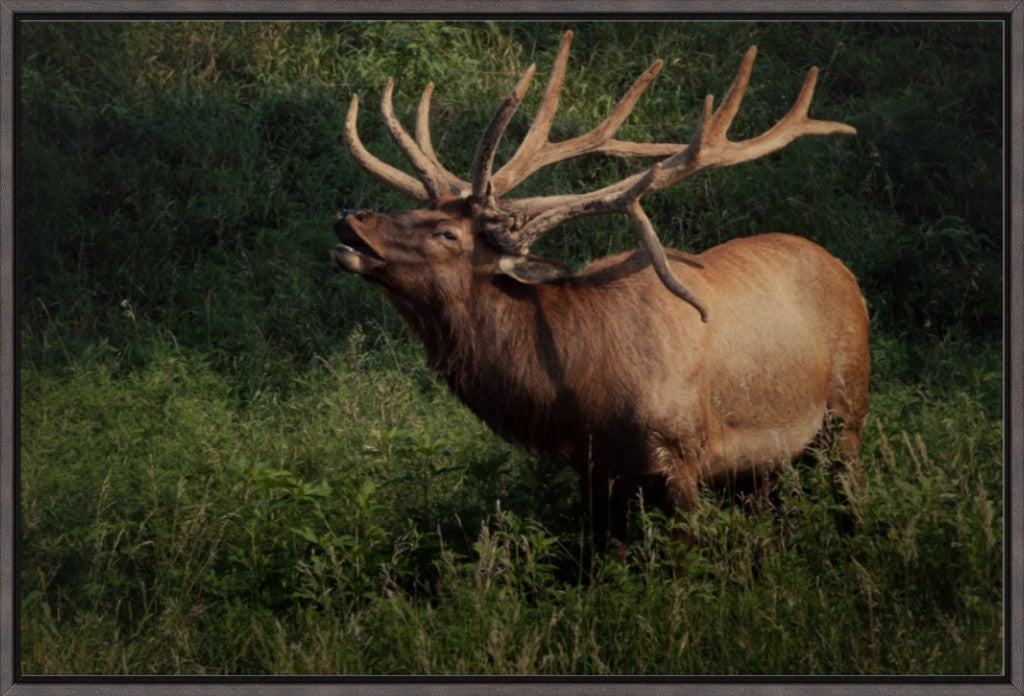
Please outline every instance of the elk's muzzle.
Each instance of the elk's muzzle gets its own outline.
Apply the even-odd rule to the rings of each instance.
[[[384,265],[384,259],[363,236],[359,229],[360,224],[368,214],[367,211],[358,211],[346,209],[336,215],[334,222],[334,231],[340,243],[332,249],[331,256],[336,265],[346,271],[363,274]]]

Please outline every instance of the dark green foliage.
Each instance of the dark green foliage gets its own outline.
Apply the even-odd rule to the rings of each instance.
[[[34,23],[21,24],[17,235],[20,326],[22,667],[26,673],[727,673],[784,674],[997,673],[1002,669],[1002,32],[997,23],[502,23],[308,22]],[[381,88],[394,75],[398,114],[410,125],[421,88],[434,80],[433,144],[452,170],[467,175],[477,138],[521,69],[535,61],[542,81],[565,28],[576,34],[554,140],[577,136],[600,122],[642,69],[661,56],[666,67],[623,128],[623,139],[687,141],[706,92],[722,96],[747,45],[760,46],[752,82],[733,130],[735,139],[764,131],[789,108],[809,65],[822,67],[812,115],[855,125],[856,139],[802,139],[766,159],[702,176],[644,202],[664,242],[696,252],[730,238],[766,231],[791,231],[821,242],[857,273],[872,314],[872,401],[861,469],[841,477],[858,524],[848,536],[838,533],[831,478],[839,472],[827,447],[785,471],[773,509],[751,514],[708,496],[692,516],[668,521],[651,510],[638,515],[626,565],[591,557],[574,474],[561,464],[524,455],[494,437],[435,380],[389,304],[366,284],[329,268],[330,219],[341,206],[395,210],[411,206],[352,165],[339,135],[350,93],[361,95],[360,133],[373,153],[406,168],[375,113]],[[546,236],[534,250],[574,266],[637,243],[625,219],[580,220]],[[522,195],[593,189],[637,170],[642,164],[587,157],[540,172],[522,185]],[[510,127],[498,157],[508,156],[526,131],[542,90],[535,85]],[[670,540],[676,524],[701,541],[684,550]]]

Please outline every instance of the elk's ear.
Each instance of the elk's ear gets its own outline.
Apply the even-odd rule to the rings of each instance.
[[[533,256],[505,255],[498,260],[498,272],[525,284],[535,284],[552,281],[569,275],[569,270],[559,264]]]

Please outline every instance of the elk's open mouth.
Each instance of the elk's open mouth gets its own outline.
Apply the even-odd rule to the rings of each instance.
[[[363,273],[384,264],[384,258],[365,240],[356,231],[344,218],[339,218],[335,223],[334,230],[340,242],[332,249],[332,258],[337,265],[350,272]]]

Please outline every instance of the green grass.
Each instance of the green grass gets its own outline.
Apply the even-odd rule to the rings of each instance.
[[[624,128],[624,137],[646,140],[687,139],[705,92],[723,93],[747,44],[760,45],[753,80],[734,130],[750,136],[785,112],[810,64],[823,68],[812,114],[856,125],[857,138],[800,140],[768,159],[712,173],[650,200],[648,212],[666,242],[694,250],[759,231],[786,230],[812,237],[848,263],[860,279],[872,314],[872,397],[861,467],[844,481],[860,523],[848,538],[835,529],[827,450],[785,471],[775,508],[750,515],[707,496],[694,515],[668,522],[652,511],[638,516],[626,564],[591,557],[575,478],[565,465],[525,455],[493,436],[436,381],[387,301],[356,278],[332,272],[330,218],[340,207],[408,208],[351,164],[339,135],[350,92],[362,95],[361,134],[372,151],[401,163],[374,111],[385,77],[396,76],[396,107],[409,124],[422,85],[434,80],[434,145],[455,172],[466,173],[489,111],[530,61],[544,74],[564,26],[544,23],[198,23],[22,24],[19,185],[21,668],[25,674],[509,674],[989,674],[1002,672],[1003,458],[1001,304],[1001,36],[998,25],[978,23],[579,24],[554,138],[570,137],[598,123],[638,73],[658,56],[667,66]],[[622,219],[578,222],[551,233],[536,250],[573,264],[636,245]],[[594,188],[634,168],[590,157],[536,175],[523,192]],[[526,129],[540,89],[535,87],[510,129],[505,155]],[[700,544],[681,550],[670,541],[672,525],[687,525]]]
[[[966,673],[999,671],[1002,541],[999,411],[964,389],[935,396],[918,387],[882,383],[875,398],[862,468],[848,483],[861,525],[847,541],[834,528],[827,466],[796,466],[785,475],[777,508],[787,532],[783,535],[772,512],[751,515],[709,499],[687,523],[701,542],[686,552],[682,577],[664,521],[643,517],[627,564],[590,566],[572,480],[552,464],[531,461],[494,438],[430,378],[411,352],[389,369],[377,366],[364,341],[332,356],[288,397],[269,396],[242,403],[200,357],[176,352],[168,341],[147,367],[120,379],[99,362],[63,377],[23,371],[23,492],[23,531],[29,550],[23,568],[24,657],[27,671],[49,672],[706,673],[727,669],[739,673]]]

